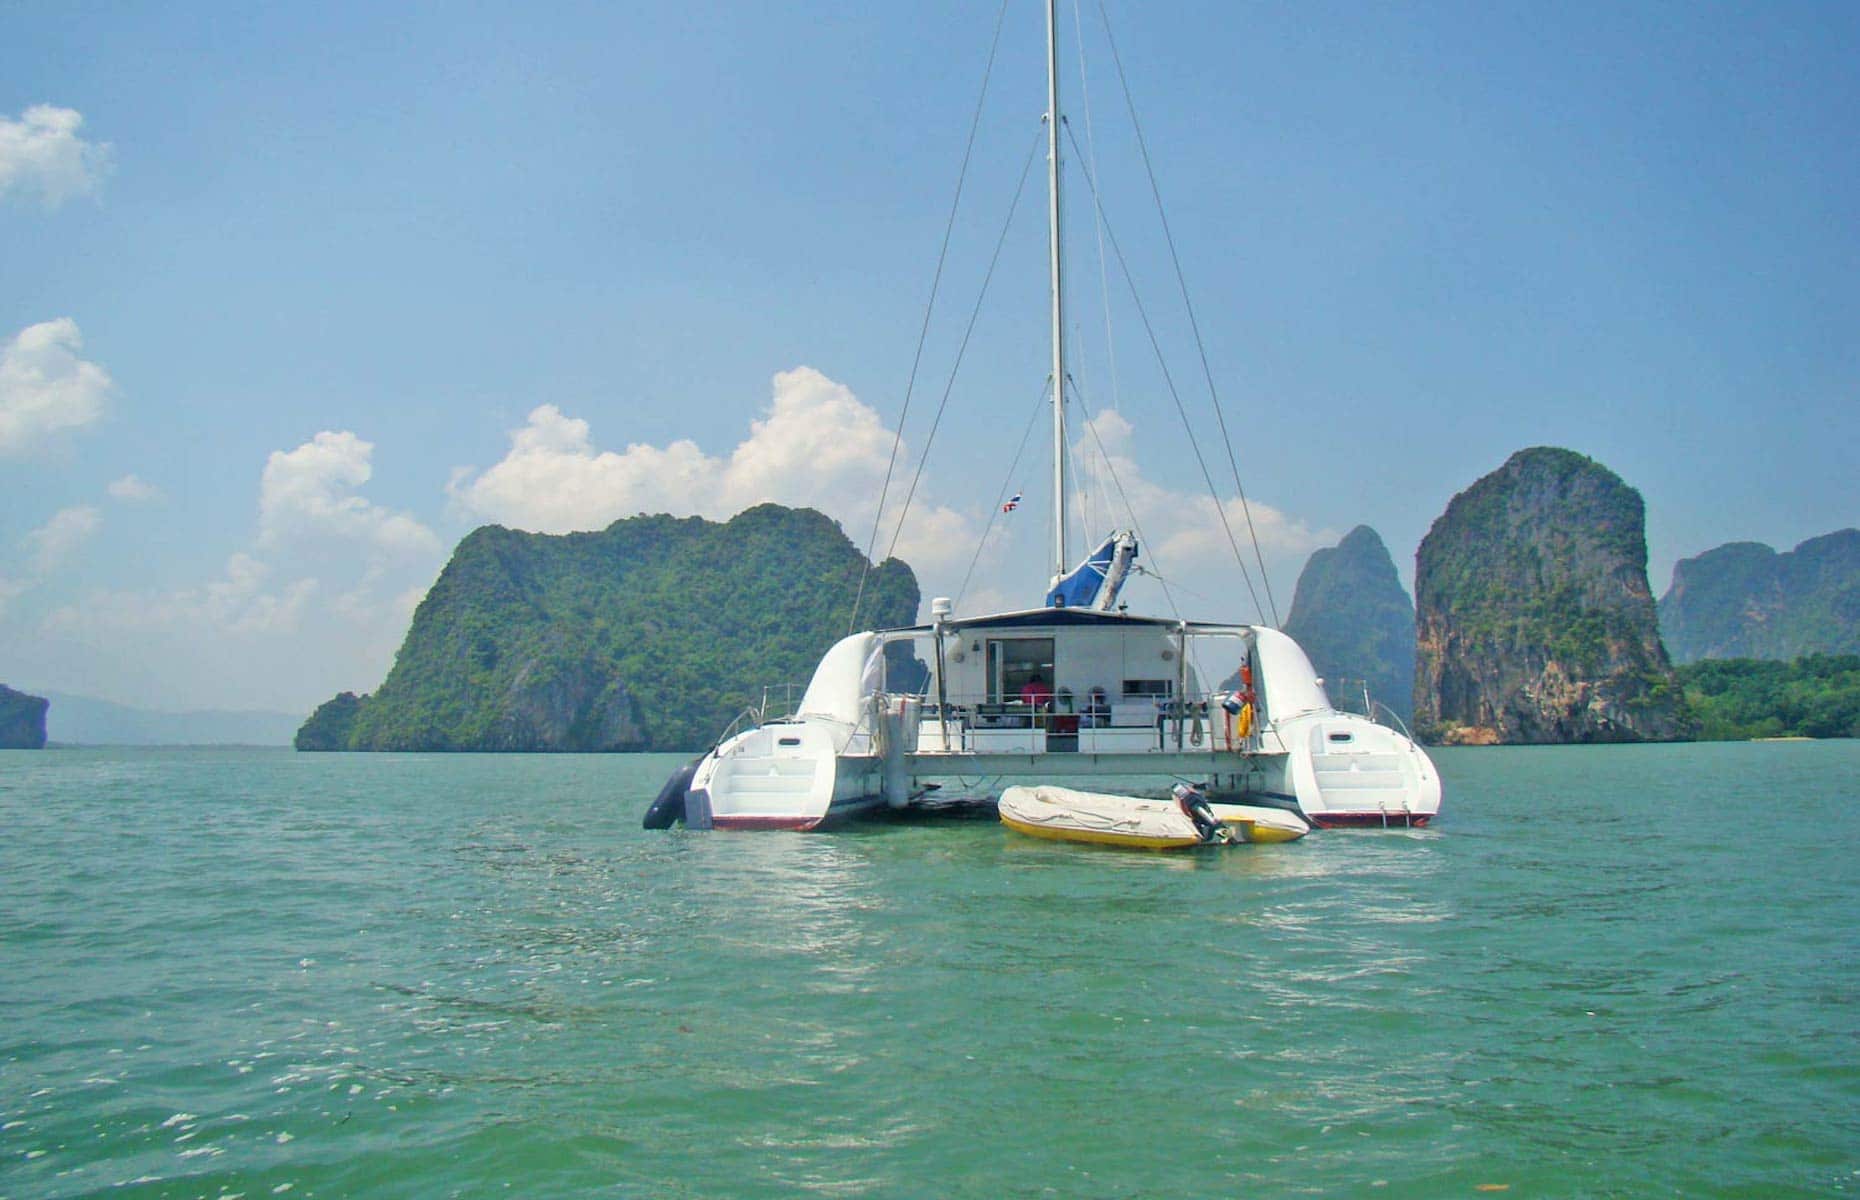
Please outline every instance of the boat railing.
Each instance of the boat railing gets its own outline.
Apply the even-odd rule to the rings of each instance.
[[[759,703],[745,707],[726,725],[713,741],[713,748],[727,741],[745,728],[751,728],[771,721],[784,720],[794,716],[797,708],[796,695],[799,685],[792,684],[764,685]]]
[[[1418,741],[1414,736],[1406,723],[1397,712],[1378,701],[1372,701],[1371,719],[1380,720],[1387,717],[1387,722],[1392,722],[1394,727],[1398,729],[1411,744],[1418,745]]]
[[[728,723],[714,740],[712,749],[722,745],[744,728],[753,727],[762,723],[761,711],[752,706],[744,709]]]
[[[1333,709],[1338,712],[1373,717],[1376,702],[1372,699],[1366,679],[1347,677],[1325,677],[1321,683]]]
[[[1088,750],[1104,753],[1151,753],[1163,751],[1257,751],[1260,747],[1260,723],[1222,704],[1233,694],[1225,691],[1200,692],[1184,700],[1157,694],[1108,696],[1100,691],[1080,697],[1064,689],[1037,703],[996,695],[948,693],[942,706],[933,698],[914,693],[886,694],[884,703],[915,702],[919,744],[952,753],[990,750]]]
[[[1406,723],[1396,711],[1373,696],[1366,679],[1344,677],[1324,680],[1325,689],[1334,709],[1341,712],[1364,716],[1373,721],[1394,728],[1413,741],[1413,736]]]
[[[761,703],[758,709],[758,722],[795,716],[797,709],[797,696],[804,691],[804,685],[789,683],[763,686]]]

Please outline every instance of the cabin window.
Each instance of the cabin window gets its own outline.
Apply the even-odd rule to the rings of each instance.
[[[1048,694],[1054,690],[1055,674],[1055,644],[1053,638],[1016,638],[1012,639],[990,639],[987,643],[988,700],[997,704],[1020,700],[1024,688],[1038,677]]]
[[[1328,734],[1328,740],[1333,743],[1350,743],[1353,739],[1353,735],[1348,732],[1332,732]]]

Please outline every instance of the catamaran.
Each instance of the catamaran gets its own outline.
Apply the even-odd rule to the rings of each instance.
[[[1176,783],[1192,781],[1214,805],[1279,807],[1319,826],[1425,826],[1441,808],[1441,779],[1425,751],[1402,731],[1333,706],[1309,659],[1294,640],[1272,626],[1129,614],[1118,600],[1140,552],[1134,530],[1118,530],[1073,568],[1067,569],[1066,384],[1062,271],[1059,89],[1054,0],[1047,0],[1047,141],[1053,443],[1053,574],[1043,605],[961,618],[947,597],[932,598],[929,624],[854,632],[828,649],[792,712],[758,712],[673,776],[646,816],[649,828],[680,820],[693,829],[809,830],[861,812],[994,804],[1009,786],[1051,784],[1129,795],[1167,797]]]

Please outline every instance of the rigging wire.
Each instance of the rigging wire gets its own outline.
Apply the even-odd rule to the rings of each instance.
[[[1007,473],[999,490],[985,527],[977,541],[975,551],[952,606],[955,611],[960,611],[960,606],[993,526],[1003,511],[1008,488],[1012,484],[1032,431],[1051,393],[1051,381],[1048,380],[1033,408]]]
[[[1086,395],[1073,377],[1071,381],[1080,406],[1085,425],[1120,499],[1123,503],[1133,531],[1141,543],[1149,545],[1149,540],[1142,528],[1134,507],[1127,495],[1108,452],[1098,434]],[[1158,573],[1134,566],[1136,571],[1156,579],[1162,588],[1171,612],[1178,620],[1183,619],[1167,580]],[[1153,545],[1150,560],[1156,561]]]
[[[1220,403],[1204,342],[1166,213],[1140,121],[1103,0],[1099,0],[1098,7],[1146,173],[1201,363],[1211,402],[1222,436],[1263,584],[1265,588],[1275,626],[1279,625],[1279,618],[1250,508],[1238,470],[1232,442]]]
[[[1036,137],[1030,145],[1015,192],[958,348],[944,391],[931,424],[909,489],[899,511],[897,524],[886,552],[887,559],[894,554],[936,435],[950,398],[972,335],[1004,247],[1039,145],[1041,131],[1036,131]]]
[[[1107,265],[1102,221],[1095,219],[1094,225],[1105,336],[1105,348],[1111,393],[1110,399],[1112,411],[1121,412],[1120,385],[1112,327]],[[1094,129],[1085,61],[1083,26],[1078,0],[1074,0],[1075,42],[1078,63],[1082,109],[1086,128],[1086,167],[1094,176],[1097,172]]]
[[[1080,519],[1074,523],[1083,541],[1079,549],[1081,556],[1089,555],[1091,547],[1095,544],[1092,536],[1084,532],[1094,527],[1090,522],[1091,498],[1089,490],[1081,485],[1078,470],[1078,456],[1073,452],[1071,439],[1066,439],[1059,448],[1066,462],[1066,478],[1073,482],[1068,502],[1073,504],[1076,512]],[[1077,383],[1075,377],[1068,370],[1067,378],[1069,385]],[[1069,556],[1067,562],[1073,561]]]
[[[997,16],[987,59],[930,290],[889,458],[866,549],[859,582],[849,618],[848,633],[856,631],[859,610],[870,571],[885,504],[895,468],[916,379],[921,362],[959,207],[994,66],[1009,0],[1003,0]]]
[[[1085,426],[1098,450],[1098,456],[1124,504],[1131,528],[1140,543],[1148,544],[1149,540],[1124,489],[1113,462],[1097,431],[1088,398],[1076,379],[1069,377]],[[1131,572],[1153,578],[1161,589],[1171,614],[1179,621],[1184,619],[1175,595],[1176,587],[1187,594],[1217,603],[1213,598],[1205,596],[1178,582],[1172,587],[1170,579],[1158,571],[1133,562]],[[1207,676],[1199,650],[1193,652],[1192,666],[1204,680]],[[1160,560],[1151,546],[1150,559],[1160,568]]]
[[[1104,216],[1106,234],[1155,355],[1167,389],[1189,436],[1190,446],[1215,506],[1215,510],[1257,611],[1263,616],[1267,610],[1260,602],[1244,557],[1241,553],[1198,442],[1193,435],[1193,426],[1170,372],[1157,335],[1136,286],[1134,278],[1109,219]],[[1093,177],[1087,174],[1086,181],[1095,205],[1103,213],[1102,200]],[[1277,624],[1276,608],[1273,619]],[[1072,141],[1077,151],[1076,138]]]
[[[1085,536],[1082,549],[1088,555],[1096,535],[1090,532],[1101,528],[1102,522],[1095,513],[1096,489],[1086,484],[1081,475],[1081,456],[1073,452],[1068,440],[1067,455],[1067,478],[1075,481],[1073,491],[1076,498],[1075,509],[1077,517],[1076,525]],[[1074,380],[1068,371],[1068,381]]]

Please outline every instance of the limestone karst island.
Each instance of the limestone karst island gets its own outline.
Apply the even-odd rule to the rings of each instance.
[[[1669,591],[1656,604],[1647,576],[1644,499],[1608,467],[1565,448],[1526,448],[1457,494],[1417,548],[1412,602],[1381,537],[1366,524],[1309,558],[1285,623],[1341,708],[1391,714],[1433,745],[1596,743],[1774,736],[1855,736],[1860,719],[1860,530],[1837,531],[1782,553],[1754,543],[1730,543],[1679,562]],[[295,736],[299,750],[612,751],[700,749],[768,687],[802,680],[846,626],[840,605],[868,564],[836,524],[820,513],[767,504],[719,524],[696,518],[637,516],[591,534],[543,535],[485,526],[466,537],[418,610],[388,678],[371,694],[342,693],[318,708]],[[908,565],[891,560],[871,569],[865,585],[866,619],[883,627],[920,620],[918,586]]]

